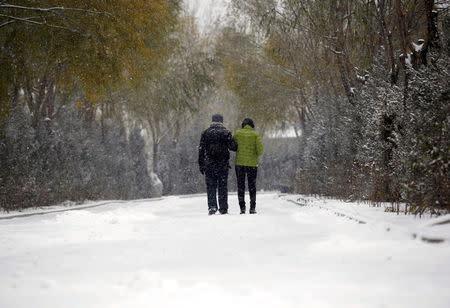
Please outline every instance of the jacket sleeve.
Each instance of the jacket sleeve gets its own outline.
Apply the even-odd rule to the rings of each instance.
[[[259,134],[257,132],[256,139],[256,153],[258,157],[264,154],[264,146],[263,146],[261,138]]]
[[[231,132],[230,132],[228,136],[228,149],[235,152],[237,151],[237,147],[238,147],[237,143],[232,135]]]
[[[199,168],[202,169],[204,168],[205,164],[206,146],[205,133],[202,133],[200,143],[198,149],[198,160]]]

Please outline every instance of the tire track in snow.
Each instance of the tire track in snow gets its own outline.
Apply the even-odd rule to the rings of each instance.
[[[76,206],[68,208],[57,209],[53,210],[44,210],[39,212],[19,214],[15,215],[7,216],[0,217],[0,220],[8,220],[18,218],[22,218],[49,214],[81,210],[89,209],[98,207],[111,204],[119,204],[140,202],[144,202],[159,201],[164,200],[164,196],[160,198],[156,198],[136,200],[126,200],[108,201],[82,206]]]

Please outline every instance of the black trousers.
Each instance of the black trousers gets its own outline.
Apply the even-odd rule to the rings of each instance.
[[[218,197],[219,209],[222,211],[228,211],[228,189],[227,185],[229,168],[227,163],[226,165],[220,164],[211,164],[206,166],[205,174],[207,191],[208,207],[209,210],[218,210],[217,203],[216,192],[218,192]]]
[[[257,167],[253,167],[236,165],[235,168],[237,180],[238,192],[238,198],[240,207],[245,210],[245,180],[247,176],[249,194],[250,196],[250,208],[255,210],[256,202],[256,185],[257,171]]]

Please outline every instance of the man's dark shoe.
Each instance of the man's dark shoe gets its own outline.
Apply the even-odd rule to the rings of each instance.
[[[216,212],[216,210],[214,209],[210,209],[208,213],[208,215],[214,215]]]
[[[244,207],[243,210],[241,207],[240,214],[245,214],[245,210],[246,211]]]
[[[219,213],[223,215],[224,214],[228,214],[228,212],[225,208],[225,210],[221,209],[219,209]]]
[[[252,214],[257,214],[257,213],[255,209],[250,209],[249,213]]]

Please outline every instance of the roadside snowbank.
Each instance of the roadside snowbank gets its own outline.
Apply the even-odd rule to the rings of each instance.
[[[410,234],[412,238],[419,238],[427,242],[438,243],[444,241],[450,241],[450,214],[444,215],[439,217],[426,215],[421,217],[413,215],[400,213],[386,212],[384,206],[376,207],[372,206],[366,203],[350,202],[345,202],[337,200],[298,195],[282,195],[283,199],[294,202],[301,206],[313,206],[330,211],[339,216],[354,220],[360,223],[365,223],[377,225],[383,227],[387,232],[394,231]]]

